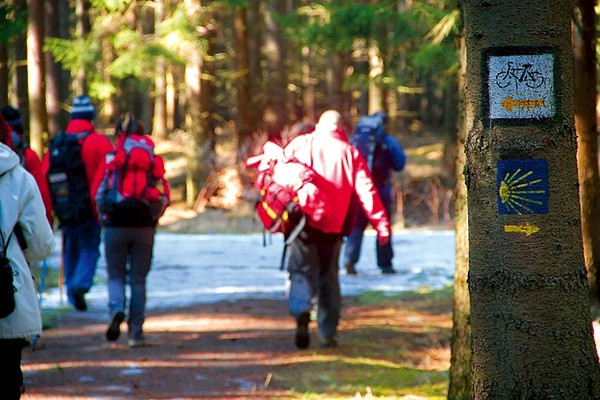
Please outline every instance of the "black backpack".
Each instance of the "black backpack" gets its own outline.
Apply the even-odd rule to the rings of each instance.
[[[89,131],[74,134],[63,132],[51,139],[49,150],[49,170],[47,176],[54,212],[61,224],[73,224],[80,223],[93,216],[89,188],[85,168],[81,155],[81,145],[90,133]]]

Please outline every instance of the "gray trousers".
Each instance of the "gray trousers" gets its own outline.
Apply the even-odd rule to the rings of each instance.
[[[105,227],[104,232],[104,247],[107,266],[109,303],[108,304],[110,316],[119,311],[126,311],[126,285],[128,280],[131,294],[129,305],[128,322],[130,339],[141,339],[143,335],[143,328],[146,299],[146,278],[151,266],[155,231],[154,227]]]
[[[341,308],[341,297],[338,272],[338,260],[343,236],[339,234],[326,234],[307,226],[291,244],[289,250],[288,270],[290,283],[288,296],[290,312],[296,319],[302,312],[310,312],[313,307],[313,300],[316,299],[317,307],[318,328],[320,336],[324,338],[336,338]]]

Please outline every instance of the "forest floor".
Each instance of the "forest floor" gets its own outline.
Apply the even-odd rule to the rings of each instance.
[[[345,298],[338,348],[320,349],[315,323],[311,324],[311,348],[297,351],[293,341],[295,325],[284,300],[250,300],[212,304],[200,304],[183,308],[149,311],[145,326],[148,347],[128,348],[125,334],[115,343],[105,341],[105,313],[82,313],[71,311],[63,314],[55,326],[45,332],[37,351],[24,350],[23,367],[27,389],[24,399],[199,399],[443,399],[446,391],[451,327],[451,290],[424,294],[414,293],[392,298],[384,298],[375,293],[358,298]]]

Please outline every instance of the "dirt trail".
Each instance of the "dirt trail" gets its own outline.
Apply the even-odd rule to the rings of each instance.
[[[202,305],[178,309],[149,311],[146,326],[148,347],[128,348],[125,333],[114,344],[104,341],[106,311],[92,308],[88,313],[69,312],[60,319],[59,327],[45,331],[42,341],[42,347],[34,352],[24,349],[24,370],[27,389],[24,399],[82,399],[86,398],[133,399],[207,398],[218,399],[271,398],[276,397],[285,398],[285,390],[276,388],[270,381],[274,369],[284,368],[288,359],[299,356],[292,343],[293,325],[283,301],[248,300],[243,302]]]
[[[92,398],[119,399],[299,399],[303,390],[326,391],[319,371],[353,382],[360,377],[351,375],[358,372],[364,379],[364,370],[351,371],[347,365],[339,365],[341,359],[364,360],[369,358],[386,367],[373,373],[386,373],[390,380],[400,364],[424,371],[445,371],[449,365],[449,341],[451,322],[451,301],[412,300],[389,303],[359,304],[356,298],[345,298],[339,334],[340,345],[333,349],[319,349],[315,323],[311,324],[312,346],[306,351],[296,350],[293,341],[295,325],[284,300],[249,300],[149,311],[145,328],[148,347],[128,348],[124,332],[116,343],[108,343],[104,338],[106,326],[106,309],[93,305],[87,313],[70,311],[61,316],[57,327],[45,331],[41,348],[33,352],[25,348],[23,366],[27,391],[23,399],[87,399]],[[310,382],[306,372],[316,374]]]

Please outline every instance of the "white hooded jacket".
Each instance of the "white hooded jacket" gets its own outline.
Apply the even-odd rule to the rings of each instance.
[[[35,336],[41,335],[42,328],[40,311],[37,298],[35,285],[27,261],[40,261],[49,256],[54,248],[55,242],[52,230],[45,215],[45,210],[39,190],[33,177],[20,165],[18,156],[7,146],[0,142],[0,227],[6,241],[17,223],[21,225],[27,247],[24,251],[20,248],[17,238],[13,235],[9,243],[7,254],[14,272],[15,302],[15,310],[7,317],[0,319],[0,339],[22,338],[29,340]]]

